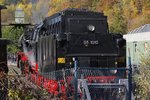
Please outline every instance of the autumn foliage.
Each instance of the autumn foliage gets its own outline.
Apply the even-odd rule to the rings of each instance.
[[[19,6],[21,6],[25,13],[25,18],[27,22],[38,23],[42,21],[45,17],[53,14],[57,12],[66,8],[85,8],[90,10],[103,12],[104,14],[108,16],[108,20],[109,24],[110,32],[121,33],[125,34],[125,33],[145,24],[150,23],[150,4],[149,0],[0,0],[0,3],[3,4],[7,4],[7,8],[9,9],[3,11],[2,18],[3,22],[10,22],[14,20],[14,13],[15,9]]]

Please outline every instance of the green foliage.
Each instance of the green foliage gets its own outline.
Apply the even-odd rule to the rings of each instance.
[[[122,8],[122,4],[120,3],[116,4],[113,6],[113,17],[112,15],[113,19],[111,22],[109,20],[110,26],[110,31],[114,33],[118,33],[116,32],[122,33],[126,33],[126,29],[127,31],[126,26],[126,22],[124,17],[122,13],[121,15],[123,9]]]
[[[140,100],[148,100],[148,98],[150,91],[150,56],[149,52],[145,52],[144,54],[141,54],[141,63],[139,69],[139,74],[135,74],[133,77],[134,80],[136,84],[136,88],[134,92],[135,92],[136,95],[135,96],[136,98],[140,98]]]
[[[8,45],[8,52],[16,53],[19,49],[17,46],[17,45],[19,38],[23,32],[23,29],[22,28],[18,28],[17,26],[17,28],[13,27],[4,27],[2,28],[3,38],[6,38],[12,41],[12,44],[10,45]]]

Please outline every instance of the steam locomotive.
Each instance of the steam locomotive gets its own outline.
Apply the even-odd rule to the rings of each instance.
[[[126,67],[125,62],[125,60],[123,60],[119,59],[125,56],[125,50],[123,50],[124,44],[125,46],[125,41],[122,36],[123,35],[118,34],[114,34],[110,33],[108,29],[107,16],[104,16],[104,14],[99,12],[95,12],[83,9],[66,9],[64,10],[44,19],[44,20],[40,25],[36,26],[33,28],[26,30],[20,40],[23,51],[23,53],[20,53],[18,59],[19,57],[18,62],[25,59],[22,58],[26,56],[27,60],[30,64],[30,69],[34,70],[38,73],[42,74],[43,73],[50,72],[63,69],[68,69],[73,68],[74,59],[72,58],[76,58],[78,62],[78,67],[82,68],[83,67],[97,68]]]
[[[109,33],[107,19],[107,17],[103,15],[103,13],[89,11],[85,10],[71,9],[67,9],[51,16],[46,18],[45,19],[41,24],[34,29],[27,30],[22,38],[21,45],[22,43],[22,47],[24,50],[24,52],[33,52],[29,54],[31,58],[31,62],[32,61],[37,64],[40,71],[41,72],[47,72],[64,68],[69,68],[71,67],[73,63],[72,58],[75,57],[77,58],[79,62],[79,66],[84,67],[116,67],[115,63],[117,58],[120,56],[120,48],[124,46],[124,40],[121,35],[116,35]]]

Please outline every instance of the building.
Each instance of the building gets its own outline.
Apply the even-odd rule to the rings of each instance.
[[[126,38],[126,49],[127,65],[129,65],[129,64],[128,60],[129,61],[128,57],[130,56],[131,58],[131,64],[133,68],[134,70],[134,68],[138,68],[140,65],[142,57],[150,57],[149,55],[150,53],[150,24],[146,24],[146,25],[139,27],[125,35],[124,36],[125,40]]]

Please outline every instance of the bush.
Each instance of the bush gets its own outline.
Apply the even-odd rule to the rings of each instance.
[[[150,98],[150,93],[149,95],[150,91],[150,55],[146,55],[144,53],[141,57],[141,63],[139,69],[139,73],[135,74],[133,77],[134,81],[136,85],[136,89],[135,87],[134,91],[136,99],[143,100],[149,100]]]

